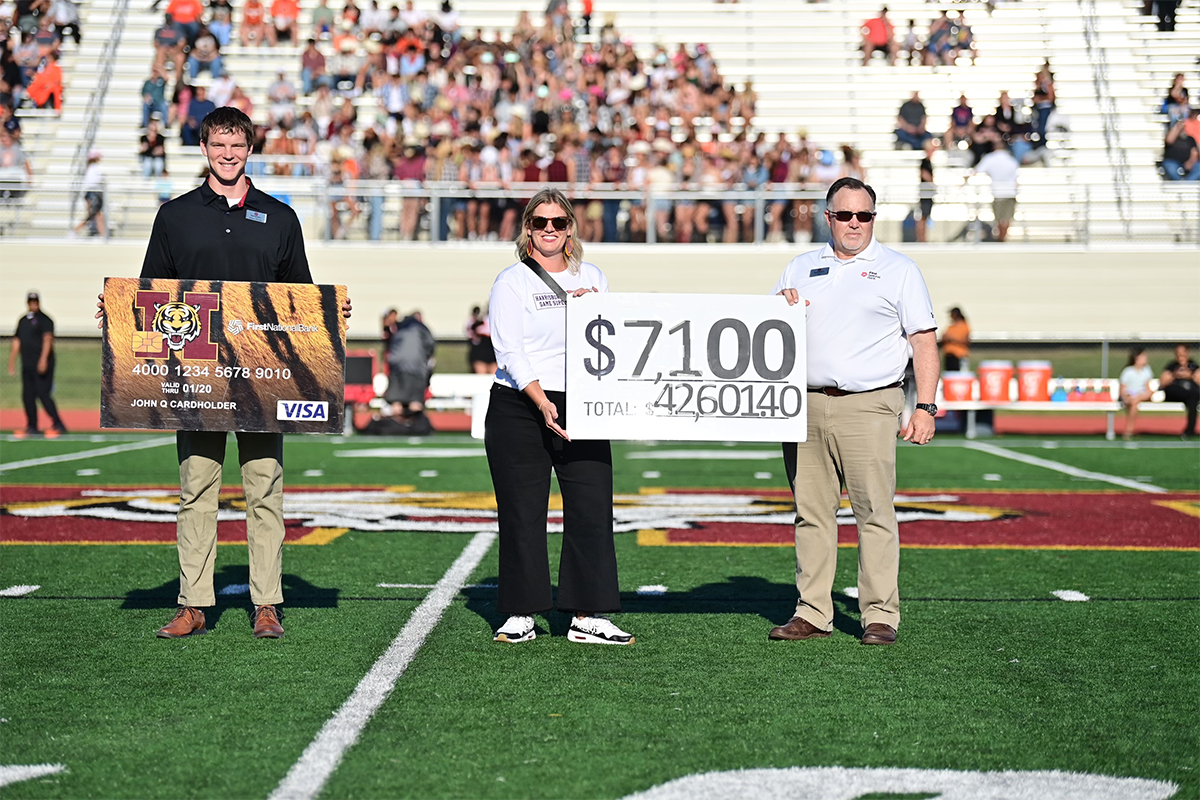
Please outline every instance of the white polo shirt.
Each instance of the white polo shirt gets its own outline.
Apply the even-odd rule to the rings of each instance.
[[[495,382],[521,391],[536,379],[546,391],[566,391],[566,305],[524,262],[518,262],[501,271],[492,287],[488,309],[492,340],[496,355],[497,367]],[[579,288],[595,288],[602,292],[608,292],[607,279],[595,265],[584,261],[577,276],[567,271],[549,274],[569,294]]]
[[[810,387],[836,387],[846,391],[865,391],[887,386],[901,379],[912,352],[906,335],[936,329],[931,300],[919,268],[911,259],[873,240],[860,254],[845,262],[836,257],[830,244],[794,258],[786,267],[772,294],[791,287],[811,303],[806,309],[807,357],[807,382]]]

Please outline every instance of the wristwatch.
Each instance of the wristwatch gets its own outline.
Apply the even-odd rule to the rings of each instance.
[[[936,404],[930,403],[917,403],[914,408],[925,411],[932,417],[936,417],[938,408]]]

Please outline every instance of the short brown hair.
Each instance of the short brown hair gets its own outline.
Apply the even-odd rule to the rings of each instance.
[[[236,108],[227,106],[214,109],[202,119],[200,130],[200,141],[207,145],[210,137],[214,132],[229,134],[240,132],[245,136],[247,147],[254,142],[254,129],[252,121],[245,113]]]

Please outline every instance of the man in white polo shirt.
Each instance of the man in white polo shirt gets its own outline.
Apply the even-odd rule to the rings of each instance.
[[[792,620],[769,631],[771,639],[798,640],[829,637],[833,627],[832,591],[837,557],[837,514],[844,482],[858,526],[859,542],[858,591],[864,644],[894,644],[900,615],[898,586],[899,532],[894,506],[896,442],[905,401],[901,381],[911,353],[916,377],[917,407],[903,433],[903,440],[925,445],[934,437],[935,395],[939,372],[936,326],[930,296],[915,262],[874,240],[875,191],[855,178],[841,178],[829,188],[826,213],[832,240],[825,247],[797,257],[788,264],[774,290],[794,305],[802,296],[807,304],[808,441],[784,447],[785,463],[797,505],[795,536],[799,600]]]

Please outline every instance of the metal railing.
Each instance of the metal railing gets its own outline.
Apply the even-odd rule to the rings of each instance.
[[[85,112],[84,133],[75,150],[71,162],[70,173],[75,185],[71,195],[67,228],[69,228],[82,194],[82,182],[88,161],[87,156],[95,141],[113,69],[115,58],[121,42],[130,0],[115,0],[112,13],[114,18],[108,37],[105,41],[96,66],[98,78],[96,87],[91,95]]]
[[[581,222],[588,219],[601,234],[586,237],[593,241],[675,242],[682,217],[689,216],[698,233],[695,240],[713,242],[824,241],[824,189],[795,184],[775,184],[755,189],[668,185],[636,190],[610,184],[559,186],[575,201]],[[334,227],[345,229],[347,239],[414,239],[435,242],[466,239],[466,215],[486,203],[490,213],[489,233],[499,231],[507,213],[510,223],[523,204],[543,184],[475,185],[448,182],[368,181],[340,184],[323,177],[288,177],[255,174],[255,185],[294,207],[310,235],[329,239]],[[1116,208],[1110,185],[1040,185],[1021,190],[1010,242],[1093,244],[1126,241],[1200,246],[1200,184],[1189,182],[1153,182],[1130,186],[1127,207]],[[30,185],[8,184],[24,196],[0,201],[0,236],[40,237],[62,236],[77,182],[37,177]],[[105,217],[114,237],[147,237],[159,204],[196,186],[199,180],[190,177],[136,178],[108,178],[105,191]],[[992,218],[990,185],[974,178],[959,186],[941,188],[934,204],[932,241],[980,242],[989,240]],[[912,241],[919,187],[907,185],[881,191],[877,222],[881,237],[889,241]],[[737,237],[724,236],[730,220],[739,226]],[[407,200],[408,208],[410,230],[401,230]]]

